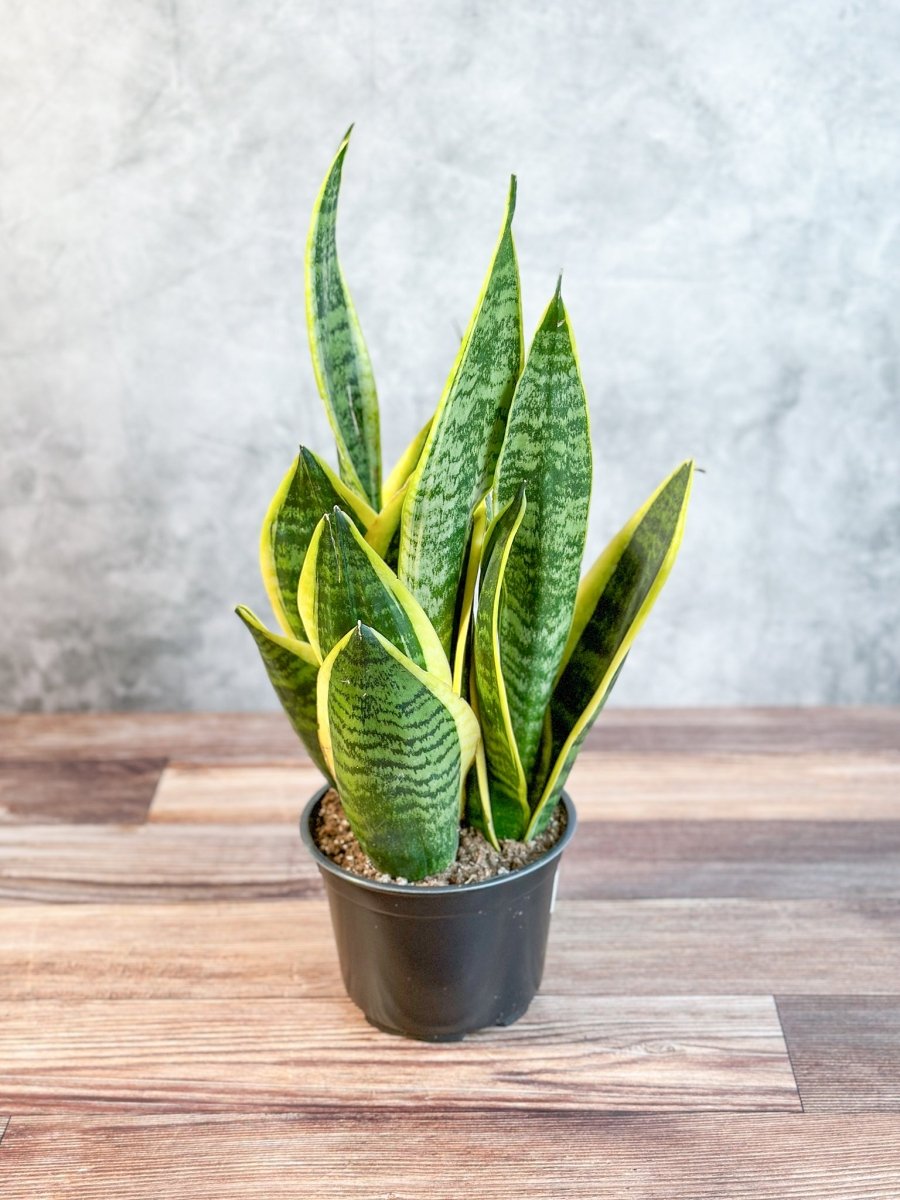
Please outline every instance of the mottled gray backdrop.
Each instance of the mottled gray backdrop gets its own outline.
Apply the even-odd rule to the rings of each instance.
[[[392,459],[436,401],[495,241],[510,171],[519,173],[517,235],[530,331],[561,267],[592,406],[596,473],[589,548],[592,554],[679,459],[693,453],[700,465],[683,555],[618,688],[618,702],[660,704],[900,701],[900,405],[900,5],[892,0],[614,0],[422,3],[304,0],[0,0],[0,505],[0,705],[5,708],[255,708],[274,704],[252,644],[230,609],[240,600],[267,611],[256,570],[256,533],[268,499],[300,440],[331,451],[307,356],[302,297],[302,247],[314,191],[347,124],[357,122],[346,170],[340,232],[343,260],[372,352],[382,400],[386,458]]]

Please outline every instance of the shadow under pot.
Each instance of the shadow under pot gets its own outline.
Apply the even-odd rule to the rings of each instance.
[[[525,1013],[541,982],[560,856],[576,830],[576,813],[569,796],[562,793],[567,823],[561,838],[541,858],[523,868],[481,883],[429,887],[373,881],[342,869],[318,849],[313,835],[320,805],[328,789],[324,787],[308,802],[301,819],[301,837],[320,870],[326,889],[344,984],[350,998],[359,1006],[371,1024],[384,1031],[426,1041],[454,1041],[487,1026],[512,1024]]]

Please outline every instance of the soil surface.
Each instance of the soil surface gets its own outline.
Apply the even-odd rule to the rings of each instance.
[[[462,825],[459,849],[455,861],[442,872],[415,882],[414,886],[434,886],[478,883],[519,870],[539,858],[557,842],[566,827],[565,808],[559,804],[544,834],[527,843],[514,840],[501,840],[499,854],[476,830]],[[379,871],[364,852],[352,831],[336,791],[330,789],[321,803],[314,835],[319,849],[340,867],[355,874],[381,882],[410,883],[407,879],[391,877]]]

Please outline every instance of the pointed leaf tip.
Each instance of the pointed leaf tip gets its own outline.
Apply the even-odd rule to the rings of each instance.
[[[517,193],[517,178],[513,173],[510,178],[507,206],[507,211],[505,227],[505,231],[509,230],[515,213]]]
[[[561,295],[562,271],[560,271],[553,296],[541,320],[538,332],[554,332],[566,325],[566,309]]]

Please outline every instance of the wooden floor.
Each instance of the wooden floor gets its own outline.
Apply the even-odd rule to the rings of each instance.
[[[358,1197],[400,1200],[519,1197],[729,1200],[900,1198],[900,713],[896,710],[608,712],[570,778],[581,826],[564,859],[544,985],[524,1020],[453,1045],[422,1045],[374,1032],[342,992],[322,888],[297,834],[297,814],[319,781],[280,715],[0,716],[0,1198],[113,1197],[125,1200]]]

